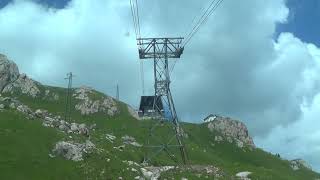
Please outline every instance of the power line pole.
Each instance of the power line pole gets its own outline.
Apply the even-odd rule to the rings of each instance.
[[[116,91],[116,98],[119,102],[119,85],[117,84],[116,89],[117,93]]]
[[[165,151],[170,158],[177,162],[179,161],[169,148],[178,148],[180,151],[180,153],[183,164],[187,164],[187,155],[185,147],[183,140],[183,132],[178,119],[171,92],[170,87],[169,59],[176,58],[180,58],[183,52],[184,48],[180,46],[182,42],[183,38],[138,38],[137,40],[139,48],[139,59],[153,59],[154,65],[154,74],[155,84],[154,82],[155,95],[153,105],[153,110],[156,112],[160,112],[162,117],[159,121],[168,120],[170,125],[174,131],[174,135],[168,139],[165,140],[161,137],[156,137],[155,132],[156,126],[159,126],[159,123],[155,123],[155,125],[150,128],[149,139],[145,145],[146,151],[145,160],[146,162],[151,161],[152,158],[160,153],[160,152]],[[162,111],[162,108],[157,106],[159,100],[163,102],[168,108],[169,113],[170,117],[165,117],[165,112]],[[151,138],[156,138],[156,141],[152,141]],[[173,139],[177,139],[175,143],[173,143]],[[158,143],[156,144],[149,144],[151,143]]]
[[[64,79],[68,80],[68,85],[66,93],[66,99],[65,116],[65,120],[70,122],[71,120],[72,103],[72,81],[74,76],[71,71],[70,73],[68,73],[66,78]]]

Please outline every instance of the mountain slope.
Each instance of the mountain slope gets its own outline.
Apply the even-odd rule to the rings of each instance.
[[[13,62],[8,61],[4,56],[0,56],[0,83],[2,91],[0,101],[0,179],[120,179],[128,179],[169,178],[181,179],[182,177],[190,179],[236,179],[236,173],[249,171],[251,179],[312,179],[320,178],[320,175],[301,165],[295,171],[291,166],[291,162],[280,158],[255,147],[250,142],[245,126],[239,122],[226,118],[220,117],[211,122],[200,124],[182,123],[189,157],[189,166],[177,166],[164,152],[153,158],[152,165],[141,164],[144,156],[144,149],[142,145],[146,142],[149,128],[157,122],[156,120],[137,120],[129,106],[110,97],[87,87],[76,88],[72,90],[72,110],[70,122],[65,121],[64,117],[66,89],[57,87],[45,86],[19,73]],[[160,138],[166,138],[173,134],[163,123],[156,131]],[[243,129],[238,132],[232,129]]]

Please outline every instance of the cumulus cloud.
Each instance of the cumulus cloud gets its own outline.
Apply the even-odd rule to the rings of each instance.
[[[127,93],[123,92],[123,98],[132,102],[138,98],[131,98],[139,95],[139,64],[137,63],[135,42],[134,38],[125,36],[131,25],[129,20],[130,11],[127,12],[128,4],[102,1],[94,1],[78,0],[70,2],[65,9],[58,10],[45,7],[31,1],[16,1],[1,9],[0,14],[1,33],[0,34],[1,43],[0,52],[6,54],[18,64],[21,70],[41,82],[56,85],[65,85],[63,78],[67,72],[73,71],[76,76],[75,83],[80,84],[87,84],[109,93],[113,93],[117,83],[120,83],[122,89],[127,89]],[[125,21],[121,19],[129,19]]]
[[[275,127],[267,137],[263,138],[255,138],[255,142],[256,142],[258,146],[263,148],[274,153],[278,153],[282,156],[289,159],[302,158],[308,161],[312,166],[315,170],[320,171],[320,164],[319,166],[320,158],[320,143],[319,141],[320,137],[319,122],[318,117],[320,117],[320,110],[319,112],[320,104],[320,93],[314,99],[312,104],[308,107],[302,106],[303,116],[297,121],[287,126],[279,126]]]
[[[266,143],[277,137],[268,134],[271,132],[277,134],[279,128],[287,129],[288,134],[295,134],[290,130],[296,123],[309,124],[310,117],[318,117],[315,113],[308,114],[301,106],[312,109],[320,104],[314,99],[319,89],[319,48],[311,44],[307,44],[290,33],[280,33],[279,37],[274,38],[277,24],[286,22],[290,11],[285,4],[285,0],[272,0],[266,1],[248,0],[246,1],[225,1],[187,46],[183,55],[172,74],[172,90],[179,115],[183,120],[196,122],[200,122],[203,117],[210,113],[216,113],[233,117],[244,121],[252,134],[262,146],[276,150],[286,140],[280,141],[278,144],[267,146]],[[116,83],[120,85],[120,93],[122,100],[136,106],[139,102],[139,98],[141,94],[138,56],[129,5],[128,1],[111,0],[107,1],[97,0],[73,0],[63,9],[55,9],[27,0],[17,0],[0,10],[0,52],[6,54],[17,63],[22,71],[46,84],[65,86],[63,78],[67,72],[71,71],[77,76],[74,81],[77,85],[84,84],[92,86],[110,95],[114,95]],[[193,17],[199,13],[207,1],[203,0],[184,1],[180,0],[174,1],[167,0],[159,1],[140,1],[141,28],[142,35],[147,37],[168,36],[182,36],[190,26]],[[153,87],[152,62],[145,62],[145,77],[147,94],[153,94]],[[316,152],[316,147],[309,151]],[[301,140],[304,136],[300,132]]]

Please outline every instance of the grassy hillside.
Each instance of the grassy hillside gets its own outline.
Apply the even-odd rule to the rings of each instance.
[[[72,140],[78,142],[82,142],[87,138],[80,135],[70,134],[66,134],[55,129],[42,126],[40,119],[28,120],[21,114],[9,109],[0,112],[0,179],[118,179],[118,177],[124,177],[124,179],[132,179],[137,176],[141,176],[141,172],[135,172],[125,161],[133,161],[139,163],[143,160],[144,148],[127,145],[122,152],[114,148],[123,144],[121,137],[127,135],[134,137],[141,144],[147,141],[148,128],[153,125],[156,121],[147,120],[143,121],[136,120],[129,114],[126,104],[121,102],[117,102],[120,112],[117,116],[111,117],[101,113],[83,116],[79,112],[74,110],[72,114],[72,121],[97,125],[96,130],[91,132],[90,140],[97,146],[98,151],[85,157],[85,160],[80,162],[74,162],[66,160],[60,157],[50,158],[48,154],[50,154],[56,142],[63,140]],[[214,140],[215,135],[219,135],[219,132],[210,132],[205,124],[197,124],[183,123],[182,125],[188,136],[185,141],[187,145],[189,158],[189,164],[206,165],[213,165],[218,167],[222,170],[224,175],[221,179],[232,179],[236,173],[243,171],[249,171],[253,173],[250,177],[253,179],[271,179],[310,180],[320,177],[320,175],[307,169],[303,168],[294,172],[289,165],[288,161],[283,160],[260,149],[250,150],[248,147],[241,149],[234,145],[226,142],[216,143]],[[18,91],[13,94],[4,94],[1,96],[11,96],[15,97],[34,110],[39,109],[45,109],[54,114],[63,116],[64,108],[64,98],[65,90],[61,88],[42,86],[40,96],[36,98],[23,95]],[[162,174],[161,178],[170,177],[178,178],[185,177],[192,179],[203,179],[205,176],[200,177],[191,172],[180,172],[172,170]],[[152,164],[157,165],[174,165],[174,163],[163,153],[153,159]],[[163,124],[155,132],[161,136],[160,139],[171,138],[172,132],[165,128],[167,124]],[[55,100],[45,95],[45,90],[50,90],[50,92],[59,96],[59,100]],[[112,143],[105,139],[106,134],[112,134],[118,138]],[[90,98],[99,98],[105,95],[95,91]],[[74,104],[79,100],[73,99]],[[135,167],[138,171],[140,167]],[[210,180],[214,177],[208,177]]]

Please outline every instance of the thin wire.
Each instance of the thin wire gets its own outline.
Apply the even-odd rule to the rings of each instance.
[[[219,6],[223,1],[224,0],[218,0],[218,1],[215,5],[209,12],[201,22],[196,29],[186,41],[185,40],[184,46],[190,41],[193,36],[197,33],[201,26],[202,25],[206,22],[207,22],[208,19],[212,14]]]
[[[204,21],[208,16],[209,15],[212,9],[214,9],[215,6],[212,7],[213,3],[214,5],[215,0],[213,0],[209,6],[201,17],[198,22],[191,31],[188,35],[188,36],[185,41],[184,43],[184,47],[187,43],[199,28]],[[209,10],[210,8],[211,10]]]
[[[145,92],[145,88],[144,77],[144,73],[143,60],[140,60],[140,72],[141,76],[142,88],[142,93],[144,96]]]
[[[208,12],[211,7],[216,0],[213,0],[210,4],[209,6],[202,15],[199,19],[195,25],[186,37],[187,38],[190,36],[195,29],[200,23],[203,18]]]
[[[223,1],[224,0],[218,0],[212,8],[212,4],[216,1],[214,0],[213,1],[210,5],[209,7],[206,11],[201,18],[201,21],[197,21],[200,22],[192,29],[191,34],[190,32],[183,45],[184,46],[186,46],[193,36],[197,33],[201,26],[202,25],[206,22],[207,22],[208,19],[219,6]],[[207,11],[209,10],[210,8],[210,11]]]
[[[172,67],[171,65],[171,70],[169,72],[170,75],[173,71],[175,66],[175,65],[177,61],[178,60],[174,61]]]
[[[135,0],[136,2],[136,6],[137,18],[138,22],[137,20],[138,30],[138,38],[141,38],[140,27],[140,22],[139,13],[138,2],[139,1]]]
[[[136,37],[136,39],[138,35],[137,32],[138,34],[137,27],[137,23],[135,11],[134,6],[134,2],[133,4],[132,0],[130,0],[130,4],[131,10],[133,20],[134,28]]]

